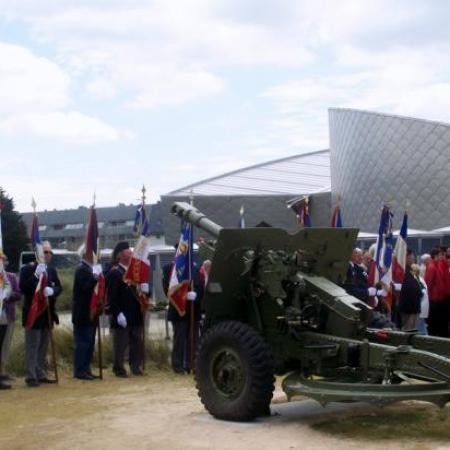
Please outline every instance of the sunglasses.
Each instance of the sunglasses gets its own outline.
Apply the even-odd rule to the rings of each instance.
[[[52,252],[50,251],[44,251],[44,254],[52,254]]]

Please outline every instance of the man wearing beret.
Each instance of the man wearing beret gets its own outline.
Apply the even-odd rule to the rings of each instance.
[[[129,364],[132,374],[137,375],[143,375],[141,368],[143,360],[143,344],[142,339],[143,333],[143,316],[137,290],[135,286],[129,284],[124,281],[124,275],[130,262],[132,253],[127,241],[120,241],[116,245],[113,251],[113,262],[116,263],[108,273],[107,286],[107,293],[108,301],[111,317],[111,326],[113,334],[113,368],[114,374],[118,377],[127,377],[127,372],[124,366],[124,360],[127,347],[129,348]],[[147,282],[140,285],[141,291],[148,296],[149,293],[149,286]]]
[[[24,301],[22,315],[22,321],[25,328],[25,348],[26,384],[30,387],[36,387],[43,383],[54,383],[57,381],[47,378],[46,371],[45,362],[49,341],[49,322],[59,324],[59,320],[55,310],[55,306],[56,300],[62,291],[61,284],[56,269],[50,265],[53,253],[51,246],[49,241],[43,241],[43,248],[45,263],[31,263],[23,267],[20,273],[19,285],[21,290],[24,295]],[[39,315],[31,327],[26,327],[28,316],[32,303],[33,297],[41,275],[45,271],[47,275],[47,285],[44,291],[45,295],[48,299],[50,311],[50,321],[47,309]]]

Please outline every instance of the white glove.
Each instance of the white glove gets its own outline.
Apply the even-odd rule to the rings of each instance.
[[[45,272],[46,272],[46,264],[42,263],[39,263],[36,267],[35,271],[35,275],[37,278],[41,277],[39,276]]]
[[[150,290],[149,288],[149,284],[147,283],[141,283],[140,285],[140,289],[142,293],[147,294],[148,294]]]
[[[3,289],[3,298],[1,300],[7,299],[12,293],[12,288],[8,285],[6,285]]]
[[[369,287],[368,290],[368,295],[371,296],[375,296],[376,294],[376,288],[374,287]]]
[[[373,306],[371,307],[375,308],[377,307],[379,302],[378,298],[374,297],[373,302]]]
[[[102,273],[102,268],[101,264],[96,264],[92,266],[93,275],[97,277]]]
[[[401,291],[402,285],[401,283],[393,283],[393,285],[396,292]]]
[[[187,300],[190,301],[195,301],[197,297],[197,293],[194,291],[189,291],[187,294]]]
[[[382,289],[381,289],[377,291],[376,295],[379,297],[386,297],[387,295],[387,294],[386,290]]]
[[[54,294],[54,289],[50,287],[48,287],[48,286],[44,288],[44,295],[47,297],[53,296]]]
[[[118,324],[124,328],[128,327],[127,326],[127,321],[125,315],[121,312],[120,312],[117,317],[117,320]]]

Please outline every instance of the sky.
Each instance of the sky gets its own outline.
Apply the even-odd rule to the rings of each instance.
[[[0,0],[0,186],[13,198],[18,211],[31,211],[31,196],[36,199],[38,210],[74,208],[91,203],[95,191],[97,206],[137,203],[144,183],[149,201],[156,202],[159,196],[199,180],[258,163],[328,147],[328,107],[355,108],[450,122],[450,3],[444,0],[339,0],[163,0]]]

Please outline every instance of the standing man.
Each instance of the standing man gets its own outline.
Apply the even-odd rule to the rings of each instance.
[[[137,375],[143,375],[141,368],[143,360],[143,344],[142,340],[143,332],[143,316],[141,310],[141,304],[139,300],[138,293],[135,286],[124,282],[124,276],[130,262],[132,254],[128,242],[124,241],[120,241],[116,245],[113,251],[113,261],[117,264],[108,272],[107,287],[108,302],[111,316],[111,326],[113,334],[113,369],[115,376],[124,378],[128,376],[124,366],[125,351],[129,346],[129,364],[132,374]],[[148,296],[149,293],[149,286],[147,282],[140,285],[141,292]]]
[[[187,369],[187,359],[186,350],[188,343],[188,323],[186,315],[180,315],[171,302],[169,302],[167,320],[172,323],[173,333],[173,342],[171,358],[171,365],[174,372],[183,375]],[[163,268],[163,287],[165,295],[168,297],[169,285],[174,262],[166,264]],[[178,245],[177,243],[175,247],[177,249]]]
[[[92,255],[88,256],[84,250],[82,260],[75,272],[73,289],[72,310],[72,318],[74,338],[73,374],[74,378],[85,380],[92,380],[99,377],[92,374],[91,367],[91,363],[94,353],[96,326],[97,317],[91,317],[91,301],[97,281],[102,271],[101,265],[97,264],[93,265]]]
[[[15,274],[11,272],[6,272],[9,287],[3,290],[3,307],[0,313],[0,328],[4,327],[3,332],[4,330],[3,344],[0,343],[0,390],[1,388],[1,384],[11,380],[11,377],[7,374],[6,369],[8,360],[15,326],[16,314],[16,303],[20,300],[21,295],[17,278]],[[3,261],[4,268],[9,263],[6,255],[0,252],[0,257]],[[2,330],[0,330],[0,335],[2,334]]]
[[[23,267],[20,273],[20,277],[19,284],[21,291],[24,295],[24,301],[22,315],[22,322],[25,329],[25,355],[26,377],[25,382],[30,387],[36,387],[43,383],[54,383],[57,381],[48,378],[46,373],[45,362],[49,341],[49,326],[55,324],[59,324],[59,320],[55,310],[55,306],[56,300],[62,291],[61,284],[56,269],[49,265],[53,255],[51,246],[49,241],[44,241],[42,245],[45,263],[31,263]],[[31,327],[26,326],[28,317],[31,312],[31,307],[33,299],[40,276],[46,272],[47,283],[44,289],[44,294],[48,301],[48,307],[50,311],[50,321],[48,317],[49,312],[46,307],[38,316]]]

